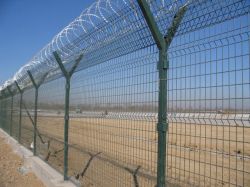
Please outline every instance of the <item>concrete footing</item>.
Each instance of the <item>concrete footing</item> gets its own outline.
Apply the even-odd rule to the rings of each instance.
[[[38,157],[33,156],[33,153],[29,150],[23,146],[18,143],[15,139],[11,137],[5,132],[1,129],[0,130],[0,137],[4,138],[6,143],[7,143],[12,147],[13,151],[14,152],[22,158],[23,158],[24,162],[24,167],[29,169],[48,187],[75,187],[79,186],[70,181],[65,181],[63,180],[63,176],[57,171],[50,166],[45,162]]]

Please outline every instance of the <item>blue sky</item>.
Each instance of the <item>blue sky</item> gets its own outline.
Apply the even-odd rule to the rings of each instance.
[[[0,3],[0,84],[14,75],[15,72],[30,59],[31,59],[33,55],[46,45],[52,38],[75,18],[86,8],[94,2],[94,0],[19,0],[1,0]]]
[[[249,35],[249,14],[248,14],[200,29],[175,37],[173,41],[175,48],[168,51],[170,64],[168,85],[169,105],[170,108],[179,108],[208,109],[245,109],[249,110],[250,102],[249,94],[250,90],[250,61],[249,54],[250,50]],[[74,19],[87,7],[95,0],[45,0],[41,1],[23,0],[0,0],[0,84],[9,78],[36,53],[42,48],[60,31]],[[135,57],[129,58],[130,54],[102,63],[104,64],[92,68],[92,72],[88,78],[81,72],[77,79],[73,80],[72,90],[73,94],[78,90],[74,99],[73,103],[79,104],[79,97],[85,103],[89,102],[98,104],[107,102],[116,104],[127,103],[149,103],[150,99],[153,103],[157,103],[158,86],[157,82],[158,78],[156,68],[158,53],[153,50],[154,56],[149,60],[147,54],[152,54],[151,48],[146,48],[135,52]],[[114,63],[120,63],[124,62],[129,64],[120,72],[113,71],[111,74],[110,69],[114,69]],[[146,55],[144,56],[139,56],[143,62],[151,62],[137,67],[129,68],[132,64],[138,65],[138,55]],[[46,94],[56,93],[60,94],[59,101],[61,104],[64,100],[63,94],[57,89]],[[104,67],[106,62],[107,72],[102,76],[96,71]],[[49,100],[48,95],[44,94],[46,102]],[[65,84],[58,84],[62,90]],[[55,101],[55,97],[51,97],[51,100]],[[91,72],[91,67],[86,73]],[[53,83],[51,88],[58,83]],[[145,86],[147,82],[149,86]]]

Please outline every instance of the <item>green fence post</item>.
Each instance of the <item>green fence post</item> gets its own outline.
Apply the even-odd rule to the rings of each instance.
[[[81,60],[83,56],[81,54],[77,60],[76,61],[74,65],[69,72],[66,70],[58,53],[57,52],[53,52],[55,58],[57,63],[61,70],[66,80],[65,89],[65,103],[64,126],[64,180],[68,180],[68,138],[69,120],[69,112],[70,86],[70,81],[72,76],[74,72]]]
[[[143,15],[147,23],[153,37],[159,50],[159,60],[158,64],[159,78],[159,84],[158,107],[158,121],[157,125],[158,137],[158,145],[157,168],[157,187],[166,187],[166,152],[168,124],[167,121],[167,78],[168,62],[167,51],[175,34],[182,19],[186,10],[186,6],[180,8],[176,15],[175,15],[171,25],[168,30],[166,36],[163,36],[160,31],[152,13],[149,6],[145,0],[137,0]]]
[[[11,96],[11,109],[10,122],[10,126],[9,129],[10,127],[9,131],[11,137],[12,136],[12,132],[13,118],[13,100],[14,96],[12,91],[11,90],[9,85],[7,88],[9,92],[9,93]]]
[[[22,105],[23,95],[23,91],[19,86],[16,80],[15,83],[17,87],[20,94],[20,104],[19,108],[20,106],[19,111],[19,125],[18,138],[18,142],[21,143],[21,131],[22,117]]]
[[[34,124],[33,145],[34,143],[33,153],[34,157],[37,153],[36,149],[37,145],[36,141],[37,131],[37,110],[38,100],[39,88],[44,81],[46,77],[49,74],[47,73],[43,76],[42,77],[38,83],[37,84],[31,72],[28,70],[27,72],[35,89],[35,98],[34,119]]]

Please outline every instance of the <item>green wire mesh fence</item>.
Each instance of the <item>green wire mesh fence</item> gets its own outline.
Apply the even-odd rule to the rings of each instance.
[[[98,0],[53,38],[53,40],[39,52],[9,80],[0,89],[0,127],[50,165],[63,174],[65,180],[70,180],[84,186],[250,186],[250,38],[250,1],[244,0]]]

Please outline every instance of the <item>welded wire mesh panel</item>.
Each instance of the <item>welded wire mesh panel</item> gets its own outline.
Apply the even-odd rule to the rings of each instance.
[[[3,116],[4,118],[3,122],[4,130],[8,133],[9,132],[8,121],[9,121],[8,118],[8,99],[7,97],[4,101],[4,112]]]
[[[168,77],[168,117],[170,124],[168,140],[168,158],[167,156],[168,170],[167,175],[169,180],[177,184],[193,186],[250,186],[250,166],[249,151],[250,143],[249,139],[250,131],[249,127],[250,107],[250,83],[249,38],[250,30],[249,13],[241,16],[230,19],[222,23],[218,23],[189,33],[185,33],[175,38],[169,51],[170,65]]]
[[[0,125],[3,130],[4,126],[4,101],[5,100],[1,99],[0,106],[1,106],[0,111]]]
[[[70,175],[72,175],[84,185],[92,184],[95,186],[135,186],[137,183],[141,186],[155,186],[156,178],[157,133],[156,135],[157,104],[158,84],[156,63],[158,59],[157,47],[153,46],[148,48],[117,58],[79,72],[75,73],[72,80],[70,115],[70,132],[69,130],[70,152],[69,161]]]
[[[65,85],[64,87],[65,82],[63,78],[43,84],[39,89],[38,102],[38,107],[37,138],[37,155],[46,161],[53,167],[57,169],[58,171],[63,172],[63,145],[64,137],[63,139],[64,131],[64,91]]]
[[[4,120],[4,114],[3,116],[4,112],[4,102],[2,98],[0,105],[1,103],[1,109],[0,118],[1,128],[5,127],[3,126],[4,122],[3,124]]]
[[[3,130],[7,132],[7,123],[6,125],[7,119],[7,114],[6,116],[7,110],[7,103],[5,98],[2,102],[3,110],[1,111],[2,113],[2,124]]]
[[[194,32],[200,29],[211,26],[215,24],[221,23],[226,21],[249,13],[249,1],[245,0],[226,0],[228,1],[220,0],[149,0],[150,9],[154,15],[159,28],[162,33],[166,33],[167,30],[171,24],[174,17],[181,7],[186,6],[187,10],[183,19],[177,31],[176,36],[190,32]]]
[[[53,55],[54,50],[58,53],[67,72],[71,69],[79,55],[83,55],[71,80],[70,106],[68,176],[83,186],[156,186],[158,143],[157,129],[158,115],[159,73],[157,67],[159,52],[137,1],[125,0],[98,0],[53,38],[51,42],[40,51],[7,82],[0,89],[4,90],[8,86],[13,87],[15,80],[24,91],[21,130],[19,126],[20,94],[14,95],[12,134],[17,140],[21,131],[21,143],[31,149],[34,135],[32,120],[34,113],[34,89],[27,73],[28,69],[34,77],[35,82],[46,81],[39,87],[37,138],[37,154],[53,167],[62,173],[64,165],[64,121],[68,119],[65,115],[65,79]],[[250,39],[250,0],[146,0],[147,3],[161,33],[166,39],[168,31],[179,10],[185,8],[186,12],[171,44],[166,52],[169,60],[168,78],[166,82],[168,89],[167,113],[169,125],[168,131],[166,181],[169,186],[250,186],[250,132],[249,128],[250,122]],[[10,107],[10,98],[0,99],[0,125],[5,131],[9,131]]]
[[[22,127],[21,134],[21,144],[22,144],[29,149],[33,149],[34,147],[33,137],[34,135],[34,113],[35,92],[35,88],[31,88],[33,89],[25,90],[23,94],[22,109],[22,124],[21,129]]]
[[[6,98],[2,100],[1,103],[1,116],[0,120],[1,122],[1,126],[4,131],[8,133],[8,114],[7,116],[8,110],[8,99]]]
[[[8,134],[10,134],[11,116],[11,97],[9,97],[5,99],[6,104],[5,107],[5,111],[6,109],[5,114],[5,129]]]
[[[3,98],[0,102],[0,107],[1,105],[0,112],[0,125],[3,130],[3,109],[4,111],[3,105],[4,107],[3,102]]]
[[[18,140],[19,134],[19,123],[20,115],[19,117],[20,111],[20,94],[16,94],[13,99],[13,117],[12,132],[12,136],[17,140]]]

